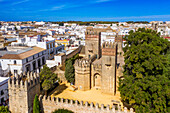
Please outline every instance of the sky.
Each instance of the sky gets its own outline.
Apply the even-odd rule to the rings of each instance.
[[[0,21],[170,21],[170,0],[0,0]]]

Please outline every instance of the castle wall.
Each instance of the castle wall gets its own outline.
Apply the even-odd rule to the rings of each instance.
[[[26,74],[22,75],[17,75],[12,78],[8,80],[9,97],[9,110],[13,113],[32,113],[33,106],[33,102],[35,95],[36,94],[40,94],[40,86],[39,75],[35,73]]]
[[[94,55],[94,54],[99,55],[99,45],[98,47],[99,43],[98,40],[86,40],[85,53],[86,58],[88,58]]]
[[[121,71],[120,71],[116,71],[117,69],[117,65],[118,63],[121,67],[122,66],[124,62],[122,46],[122,37],[118,36],[116,36],[115,41],[115,43],[111,42],[104,42],[102,45],[102,50],[101,47],[101,32],[111,30],[110,28],[106,29],[98,29],[91,27],[87,27],[85,35],[86,35],[85,58],[89,60],[90,70],[89,67],[85,67],[84,64],[80,65],[75,64],[75,85],[78,86],[78,89],[88,90],[92,88],[101,89],[102,92],[108,94],[112,94],[110,95],[116,94],[116,92],[118,84],[118,78],[116,74],[116,73],[119,74],[119,72],[120,72],[121,75]],[[97,59],[96,57],[95,55],[97,55]],[[98,61],[102,60],[101,61],[101,62]],[[81,64],[81,63],[82,62],[78,63]],[[118,55],[117,53],[118,51]],[[94,60],[93,58],[94,56]],[[90,87],[89,85],[90,83]],[[83,85],[83,89],[82,87]]]
[[[117,62],[116,64],[117,60],[116,62],[117,58],[116,57],[117,50],[116,52],[117,48],[117,44],[115,43],[109,43],[107,42],[103,44],[102,51],[102,85],[101,90],[103,93],[112,94],[112,95],[115,94],[116,90],[116,68]]]
[[[102,56],[102,85],[101,89],[103,93],[112,94],[113,96],[115,89],[115,60],[116,60],[114,56]]]
[[[85,44],[85,57],[88,58],[89,58],[95,54],[96,54],[99,59],[101,56],[101,45],[100,47],[101,40],[101,36],[99,32],[93,30],[91,31],[87,30],[85,38],[86,39]]]
[[[91,69],[91,88],[95,87],[95,88],[99,89],[101,89],[101,81],[102,72],[102,68],[101,64],[94,64],[96,63],[92,64]],[[100,83],[100,86],[96,87],[95,86],[96,86],[96,82],[98,83]],[[101,77],[98,79],[96,77],[96,75],[99,75],[97,77]],[[97,82],[96,80],[97,79]],[[100,81],[99,82],[99,80],[100,80]]]
[[[97,102],[96,104],[92,103],[89,104],[88,102],[79,101],[75,100],[71,100],[60,98],[54,98],[53,96],[52,100],[50,97],[40,96],[40,103],[41,109],[43,113],[52,113],[54,111],[58,109],[67,109],[73,111],[75,113],[134,113],[132,108],[131,107],[130,112],[126,110],[128,109],[126,108],[123,109],[125,110],[121,110],[121,107],[118,107],[118,110],[115,110],[115,106],[111,106],[111,108],[108,104],[106,107],[102,104],[100,106]]]
[[[72,58],[74,56],[81,51],[81,50],[83,46],[80,45],[80,46],[70,53],[66,55],[66,59]]]
[[[12,87],[14,88],[9,88],[9,110],[13,113],[28,113],[28,101],[27,94],[27,90],[26,88],[20,89],[16,87]]]
[[[118,42],[117,45],[118,43],[117,52],[117,64],[118,62],[119,66],[123,66],[125,64],[124,61],[124,55],[123,57],[124,53],[122,47],[122,42]]]

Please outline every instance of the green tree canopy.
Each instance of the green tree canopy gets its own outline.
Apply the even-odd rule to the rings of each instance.
[[[37,95],[35,95],[33,106],[33,113],[40,113],[40,105],[39,100]]]
[[[57,76],[57,74],[53,73],[50,69],[50,68],[46,66],[48,65],[44,65],[43,68],[40,73],[40,81],[42,88],[46,91],[52,88],[53,88],[54,83],[58,80],[59,80]]]
[[[18,30],[16,26],[13,28],[17,31]]]
[[[69,59],[65,62],[65,76],[68,82],[73,83],[74,83],[75,79],[75,70],[73,65],[74,65],[75,60],[79,58],[79,55],[78,54],[73,57]]]
[[[68,82],[73,83],[74,83],[75,74],[74,71],[75,73],[74,67],[72,63],[72,60],[68,60],[65,68],[65,76]]]
[[[56,110],[52,113],[74,113],[72,111],[64,109],[59,109],[57,110]]]
[[[64,22],[60,22],[62,23],[59,23],[59,26],[64,26]]]
[[[0,106],[0,113],[10,113],[10,112],[7,106]]]
[[[125,65],[124,66],[123,78],[120,79],[119,86],[121,97],[124,103],[128,104],[135,108],[136,112],[142,113],[151,112],[167,112],[169,104],[168,105],[168,100],[170,96],[168,92],[170,92],[169,87],[170,82],[169,78],[168,69],[168,64],[167,53],[169,50],[170,45],[168,41],[160,37],[160,34],[155,31],[151,30],[146,30],[143,28],[139,28],[137,32],[130,31],[128,36],[125,37],[126,43],[124,50]]]

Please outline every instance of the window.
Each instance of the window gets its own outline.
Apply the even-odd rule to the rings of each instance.
[[[14,60],[14,64],[17,64],[16,60]]]
[[[36,70],[36,62],[35,60],[32,64],[33,66],[33,70]]]
[[[4,98],[1,98],[1,105],[4,101]]]
[[[26,58],[26,64],[28,62],[28,58]]]
[[[14,70],[14,74],[17,74],[18,72],[18,70]]]
[[[3,89],[2,91],[1,89],[1,95],[5,94],[4,93]]]
[[[44,66],[45,62],[45,57],[42,57],[42,63]]]

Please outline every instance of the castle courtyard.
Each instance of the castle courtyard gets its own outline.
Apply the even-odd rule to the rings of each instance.
[[[104,104],[105,106],[109,105],[112,106],[114,104],[118,104],[122,105],[121,100],[120,102],[120,97],[119,95],[113,96],[115,95],[104,94],[100,92],[102,91],[91,88],[93,89],[86,91],[82,91],[78,90],[74,91],[71,90],[71,86],[68,84],[63,84],[65,83],[61,84],[52,92],[51,97],[57,97],[67,99],[71,99],[85,102],[88,101],[88,103],[89,103],[93,102],[94,104],[98,103],[99,105]]]

